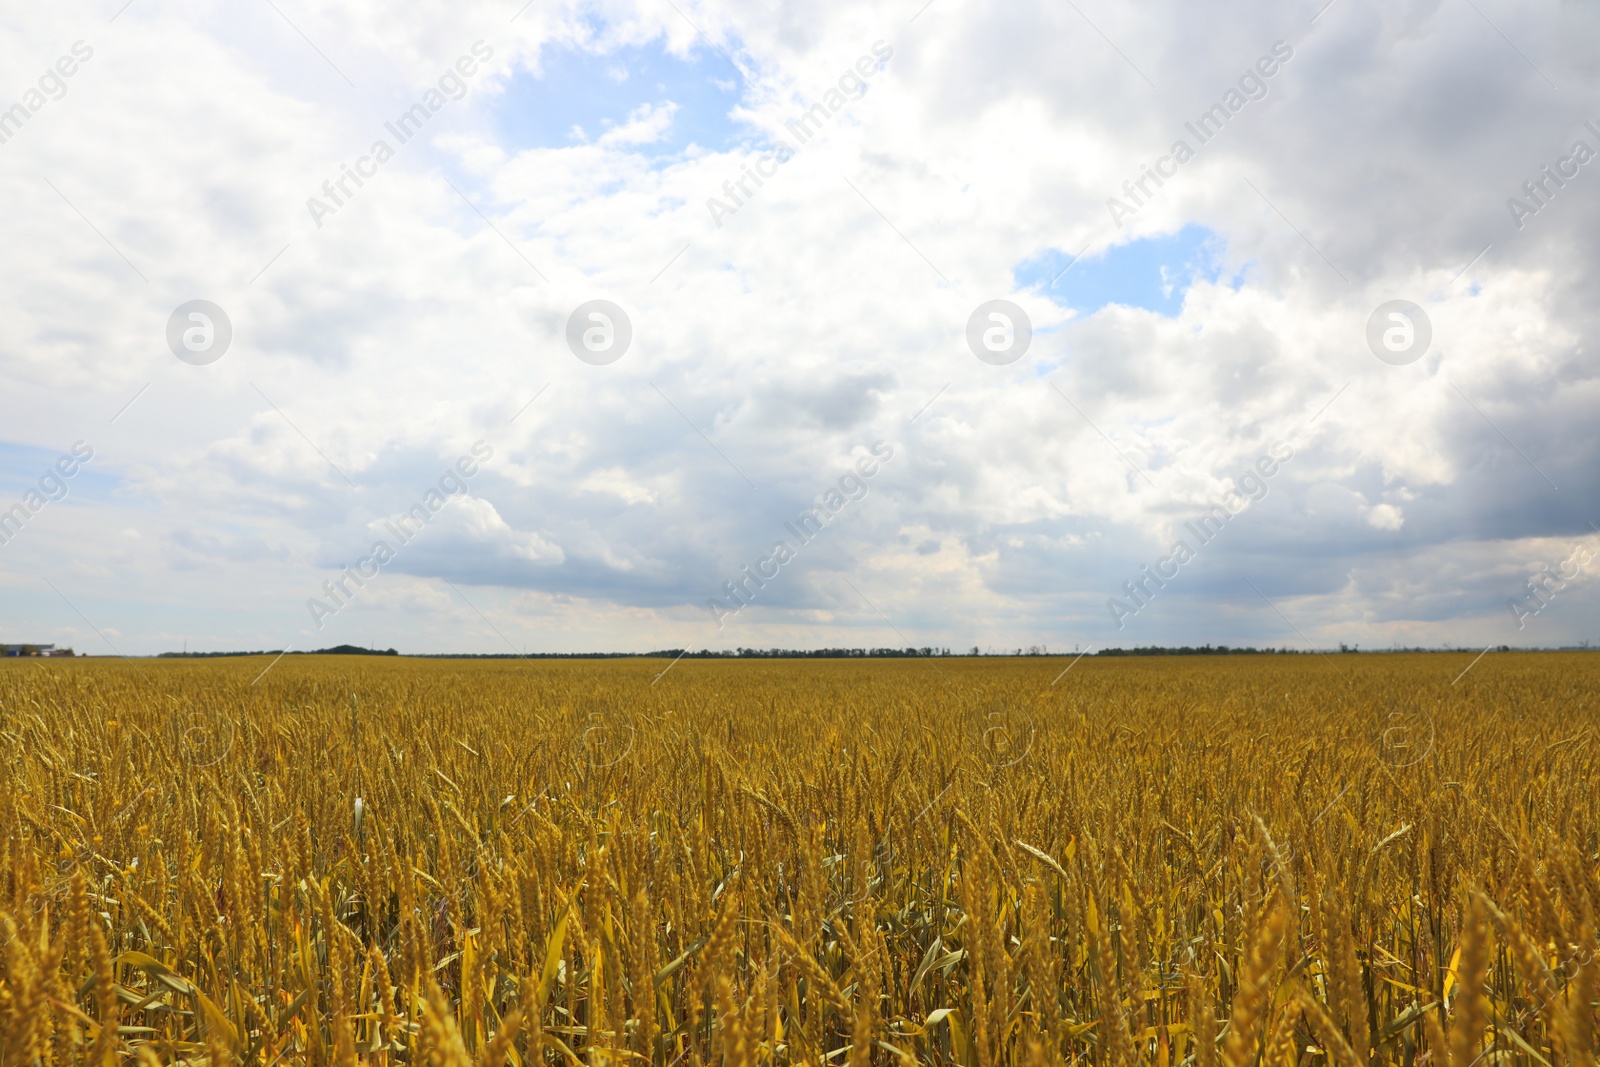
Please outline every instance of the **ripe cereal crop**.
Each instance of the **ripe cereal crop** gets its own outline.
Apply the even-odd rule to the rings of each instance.
[[[1063,676],[1056,658],[769,660],[617,660],[466,661],[304,656],[266,659],[0,662],[0,1067],[78,1064],[710,1065],[1235,1067],[1593,1065],[1600,984],[1596,711],[1600,658],[1581,653],[1495,653],[1452,685],[1470,656],[1443,654],[1086,658]]]

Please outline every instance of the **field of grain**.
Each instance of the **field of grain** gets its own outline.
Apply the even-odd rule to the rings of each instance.
[[[1491,653],[1453,684],[1471,654],[1081,659],[1056,658],[800,661],[596,661],[455,661],[288,656],[252,685],[269,660],[0,662],[0,956],[0,1064],[583,1064],[1106,1065],[1594,1064],[1600,987],[1596,712],[1600,655]]]

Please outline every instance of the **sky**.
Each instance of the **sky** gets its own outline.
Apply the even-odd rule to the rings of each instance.
[[[1592,350],[1600,263],[1600,11],[1592,3],[1453,0],[1239,2],[1220,11],[1169,0],[814,2],[471,0],[394,5],[313,0],[72,0],[6,12],[0,39],[0,642],[49,642],[97,655],[365,645],[421,654],[852,647],[1070,650],[1207,643],[1299,649],[1577,645],[1600,638],[1600,367]]]

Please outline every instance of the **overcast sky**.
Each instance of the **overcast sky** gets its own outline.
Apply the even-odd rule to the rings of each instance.
[[[314,0],[71,0],[8,10],[0,37],[0,510],[0,641],[48,641],[97,654],[368,645],[418,653],[843,646],[1088,647],[1214,643],[1307,647],[1565,645],[1600,638],[1600,385],[1594,348],[1600,193],[1600,19],[1593,4],[1475,0],[1193,4],[1164,0],[807,2],[456,0],[395,6]],[[803,540],[792,526],[812,506],[826,522]]]

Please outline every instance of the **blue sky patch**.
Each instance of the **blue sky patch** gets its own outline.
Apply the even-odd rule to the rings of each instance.
[[[1112,304],[1142,308],[1168,316],[1177,316],[1188,288],[1198,280],[1215,282],[1220,274],[1225,245],[1221,236],[1203,226],[1189,225],[1175,233],[1138,239],[1089,255],[1070,269],[1072,255],[1053,249],[1016,267],[1013,272],[1018,288],[1034,288],[1056,303],[1086,315]]]
[[[540,55],[541,77],[519,67],[494,106],[494,122],[504,142],[513,149],[558,148],[596,141],[609,130],[628,124],[629,116],[643,106],[678,105],[670,127],[660,140],[629,147],[649,156],[679,153],[692,143],[717,152],[740,143],[740,126],[727,117],[742,96],[743,84],[727,60],[714,51],[698,47],[687,60],[671,55],[659,41],[597,53],[566,47],[548,47]]]
[[[4,511],[20,500],[29,489],[38,489],[41,478],[48,473],[55,472],[55,462],[71,451],[70,445],[54,451],[12,442],[0,441],[0,511]],[[77,464],[77,472],[70,478],[64,479],[68,497],[81,496],[104,498],[121,480],[108,471],[102,472],[103,462],[97,453],[92,459]]]

